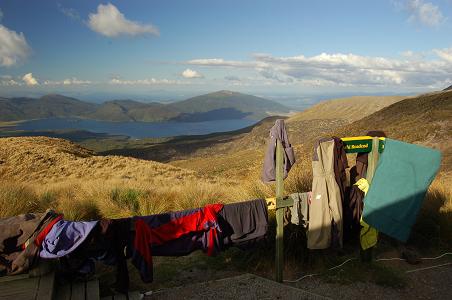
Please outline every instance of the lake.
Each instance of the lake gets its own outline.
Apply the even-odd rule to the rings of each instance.
[[[104,133],[112,135],[125,135],[132,138],[161,137],[188,135],[200,135],[218,132],[224,132],[236,130],[252,125],[257,122],[254,120],[243,119],[231,120],[223,120],[196,122],[114,122],[79,119],[48,118],[50,119],[43,119],[26,121],[19,123],[13,127],[8,128],[20,130],[30,131],[34,130],[38,131],[47,130],[64,130],[71,129],[84,130],[96,133]]]

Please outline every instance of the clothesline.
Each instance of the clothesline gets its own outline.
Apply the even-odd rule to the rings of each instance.
[[[405,273],[412,273],[414,272],[426,270],[449,265],[452,265],[452,262],[447,263],[421,268],[405,271]],[[284,280],[284,282],[289,283],[295,283],[300,281],[306,278],[320,275],[323,273],[315,273],[311,274],[305,275],[295,280]],[[327,269],[327,271],[330,271],[338,268],[353,260],[358,260],[357,256],[352,258],[350,258],[338,265]],[[419,258],[422,260],[436,260],[448,255],[452,255],[452,252],[446,252],[439,256],[435,257],[431,257]],[[378,262],[381,261],[387,261],[398,260],[405,261],[405,259],[399,258],[379,258],[379,259],[374,260]]]

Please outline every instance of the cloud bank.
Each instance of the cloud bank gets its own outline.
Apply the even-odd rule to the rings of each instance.
[[[426,59],[424,55],[418,55],[410,50],[406,52],[411,54],[398,59],[379,57],[363,56],[354,54],[332,53],[323,53],[313,56],[300,55],[296,56],[279,57],[268,54],[255,54],[252,60],[246,61],[230,61],[220,58],[203,58],[186,61],[185,64],[216,68],[234,68],[238,71],[242,69],[252,70],[263,78],[276,84],[301,84],[311,86],[347,86],[360,87],[364,86],[385,87],[440,87],[452,81],[452,48],[446,49],[435,49],[430,51],[430,55],[435,55],[434,59]]]

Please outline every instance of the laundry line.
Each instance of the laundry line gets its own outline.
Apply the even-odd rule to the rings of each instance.
[[[419,268],[411,270],[405,271],[406,274],[421,271],[437,268],[449,265],[452,265],[452,262],[448,262],[450,263],[446,263],[427,267]],[[295,280],[285,280],[282,282],[289,283],[295,283],[300,281],[306,278],[311,277],[317,276],[322,274],[324,273],[315,273],[311,274],[305,275]],[[344,265],[351,261],[357,260],[360,258],[354,257],[348,259],[340,264],[327,269],[327,271],[331,271],[335,269],[339,268]],[[452,252],[446,252],[439,256],[435,257],[431,257],[419,258],[422,260],[436,260],[448,255],[452,255]],[[393,258],[381,258],[374,260],[378,262],[383,261],[391,261],[398,260],[405,261],[407,260],[400,258],[397,257]]]

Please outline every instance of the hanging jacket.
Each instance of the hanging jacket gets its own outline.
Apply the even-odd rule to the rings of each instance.
[[[50,209],[43,213],[30,213],[12,217],[0,219],[0,269],[6,271],[8,275],[13,275],[23,273],[32,268],[37,261],[39,256],[39,249],[44,238],[55,222],[59,220],[60,216]]]
[[[232,246],[238,247],[242,249],[252,247],[259,241],[266,237],[268,222],[267,206],[265,200],[261,199],[247,201],[234,203],[224,205],[217,215],[217,220],[219,229],[212,252],[220,252]],[[152,245],[152,256],[177,256],[186,255],[196,250],[208,251],[210,231],[201,231],[199,232],[192,232],[184,235],[178,238],[159,245]]]
[[[254,246],[259,241],[265,238],[268,227],[268,216],[267,203],[263,198],[254,200],[229,204],[224,205],[223,209],[219,212],[218,221],[221,230],[220,237],[220,249],[224,250],[228,247],[235,246],[243,249]]]
[[[203,208],[194,209],[148,216],[138,217],[133,218],[135,229],[135,236],[132,248],[132,262],[139,271],[141,278],[144,282],[152,282],[153,278],[152,255],[152,245],[163,245],[174,240],[181,238],[185,235],[195,232],[200,232],[207,231],[209,235],[208,240],[207,252],[210,256],[214,253],[216,240],[218,239],[218,225],[217,218],[219,211],[223,208],[223,204],[215,204],[211,205],[207,205]]]
[[[334,143],[334,150],[333,154],[334,160],[334,170],[335,178],[340,190],[342,203],[346,202],[346,191],[347,181],[346,170],[349,166],[348,167],[348,162],[343,141],[337,137],[333,137]]]
[[[415,221],[422,204],[425,194],[439,169],[441,160],[441,153],[436,150],[420,146],[386,138],[384,150],[381,155],[368,192],[364,199],[363,221],[374,227],[379,231],[399,240],[405,242],[409,237],[411,228]]]
[[[41,246],[40,257],[45,258],[57,258],[62,257],[74,251],[86,238],[94,227],[97,225],[98,221],[82,222],[77,222],[62,220],[60,220],[54,224],[46,236]]]
[[[75,223],[81,223],[72,228],[81,228],[83,232],[90,231],[85,237],[82,233],[83,238],[83,242],[79,243],[75,249],[71,247],[63,247],[63,251],[69,249],[73,249],[59,259],[61,266],[60,272],[69,276],[82,275],[93,273],[95,268],[94,261],[98,261],[111,266],[116,266],[116,278],[115,287],[117,291],[124,293],[128,292],[129,283],[129,279],[125,252],[126,246],[130,244],[133,238],[133,234],[131,226],[131,218],[124,218],[122,219],[102,219],[95,222],[95,226],[91,228],[92,223],[88,222],[73,222]],[[63,233],[65,239],[73,234]],[[72,243],[65,243],[62,245],[75,245]]]
[[[262,174],[262,181],[266,183],[273,181],[275,181],[276,171],[276,141],[280,140],[284,149],[284,154],[283,158],[284,162],[284,180],[288,175],[288,173],[295,162],[295,157],[293,149],[289,141],[286,129],[284,124],[284,120],[278,118],[273,126],[270,131],[270,138],[265,155]]]
[[[343,227],[342,214],[342,208],[341,191],[335,179],[334,166],[334,139],[322,139],[317,142],[314,150],[314,154],[312,164],[313,175],[312,190],[312,199],[309,208],[309,224],[307,236],[307,245],[309,249],[323,249],[327,248],[331,245],[332,237],[332,231],[334,230],[337,237],[338,246],[342,247],[342,231]]]

